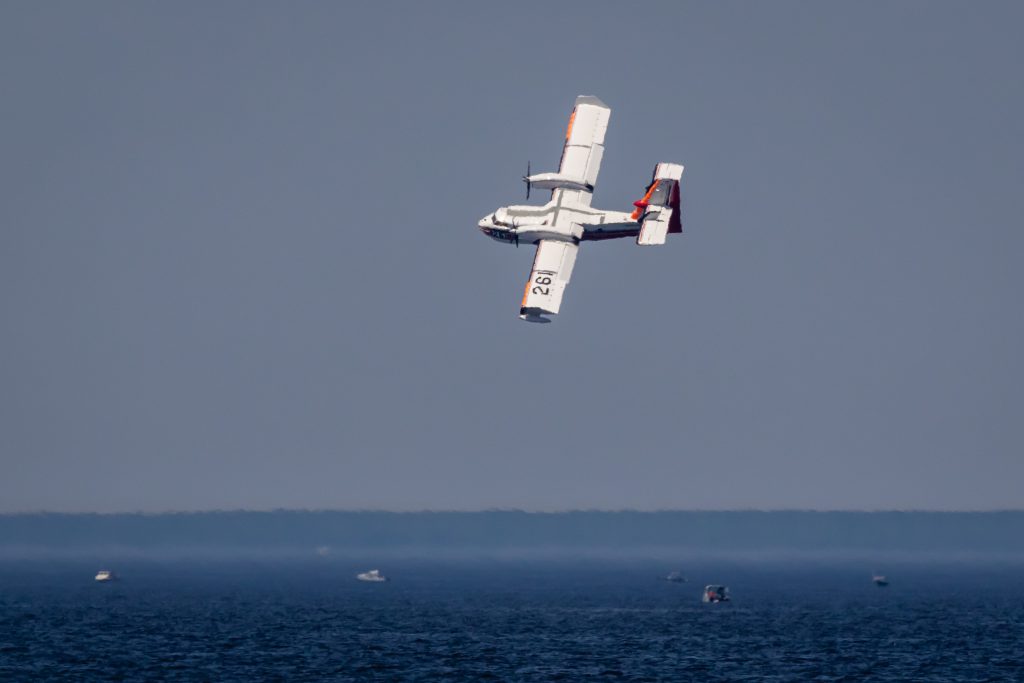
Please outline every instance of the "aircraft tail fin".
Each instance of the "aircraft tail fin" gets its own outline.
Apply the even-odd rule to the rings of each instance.
[[[655,168],[652,180],[643,198],[633,203],[636,208],[632,215],[634,220],[638,220],[642,226],[637,238],[637,244],[643,246],[664,244],[668,233],[682,233],[680,214],[680,181],[684,168],[681,164],[667,163],[658,163]]]

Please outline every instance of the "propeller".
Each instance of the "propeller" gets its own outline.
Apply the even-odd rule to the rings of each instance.
[[[529,179],[531,172],[531,165],[528,160],[527,174],[522,177],[522,179],[526,184],[526,198],[528,202],[530,195],[531,183]]]
[[[519,246],[519,242],[518,225],[513,218],[512,223],[512,232],[514,239],[514,243],[517,249]],[[529,184],[527,186],[529,189]]]

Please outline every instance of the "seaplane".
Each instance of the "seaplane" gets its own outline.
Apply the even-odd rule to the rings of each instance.
[[[559,312],[564,292],[570,280],[580,243],[585,242],[634,237],[638,246],[664,245],[667,235],[682,233],[680,210],[680,182],[684,167],[675,163],[658,163],[643,196],[633,203],[634,209],[628,212],[593,209],[591,202],[604,150],[604,143],[611,109],[595,96],[578,96],[569,119],[558,172],[531,174],[529,162],[524,180],[528,202],[532,189],[551,190],[550,200],[543,205],[513,205],[499,208],[478,221],[479,229],[490,238],[503,243],[536,245],[533,263],[520,306],[520,318],[528,322],[547,323]]]

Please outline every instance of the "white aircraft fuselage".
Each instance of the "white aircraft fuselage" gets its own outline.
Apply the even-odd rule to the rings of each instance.
[[[497,241],[512,244],[535,244],[544,239],[577,243],[588,240],[635,236],[640,232],[640,223],[629,213],[594,209],[589,206],[590,193],[576,190],[557,189],[552,191],[552,199],[542,206],[526,205],[514,205],[499,208],[479,221],[478,226],[482,232]]]

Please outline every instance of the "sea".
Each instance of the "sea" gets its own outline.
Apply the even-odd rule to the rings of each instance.
[[[187,558],[131,556],[101,563],[98,558],[0,558],[0,681],[1024,681],[1024,563],[978,559],[891,560],[873,563],[849,558],[477,558],[359,558],[313,554],[309,557]],[[702,587],[710,582],[730,586],[731,603],[702,604]],[[386,583],[359,583],[354,574],[375,567],[391,579]],[[93,581],[97,569],[114,569],[120,579],[106,584]],[[881,589],[870,580],[878,571],[887,575],[891,584]],[[671,571],[681,571],[685,584],[660,580]]]

